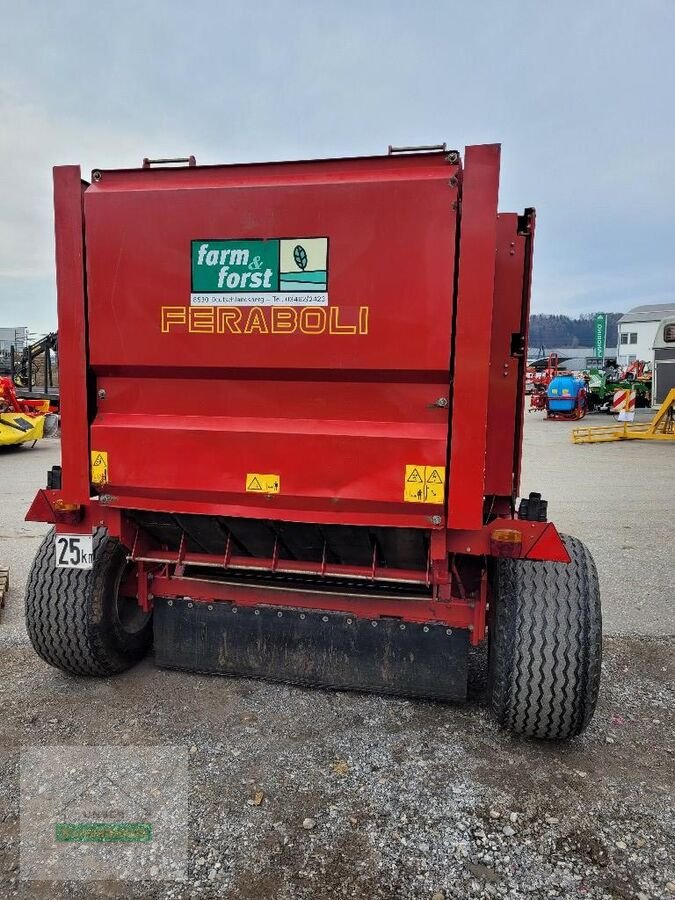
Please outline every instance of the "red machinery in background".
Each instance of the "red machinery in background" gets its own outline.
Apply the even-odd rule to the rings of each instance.
[[[0,376],[0,446],[12,445],[33,442],[54,432],[58,426],[58,416],[50,415],[51,409],[49,400],[28,399],[18,398],[12,377]]]
[[[546,410],[546,394],[548,386],[553,379],[559,372],[559,358],[557,353],[551,352],[548,357],[548,362],[546,368],[542,370],[537,370],[532,367],[528,367],[529,375],[525,383],[529,386],[529,411],[542,411]]]
[[[559,536],[538,493],[518,502],[534,213],[497,213],[500,146],[468,146],[464,160],[444,146],[378,157],[222,166],[183,165],[170,169],[95,170],[88,185],[74,165],[54,169],[63,458],[33,502],[27,518],[56,525],[39,552],[26,590],[27,628],[35,649],[48,662],[74,674],[110,675],[142,657],[153,637],[159,665],[445,699],[462,699],[466,693],[469,647],[490,638],[491,702],[500,723],[516,733],[565,738],[582,730],[592,714],[598,692],[600,620],[597,580],[591,557],[578,540]]]

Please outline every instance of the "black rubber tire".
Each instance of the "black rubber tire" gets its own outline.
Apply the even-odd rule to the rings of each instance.
[[[494,561],[489,629],[489,692],[492,709],[500,725],[516,734],[543,739],[564,740],[580,734],[588,725],[596,706],[600,682],[602,643],[601,609],[597,571],[590,553],[582,542],[569,536],[562,536],[572,561],[567,563],[502,559]]]
[[[128,630],[123,627],[117,611],[117,595],[119,582],[126,565],[126,552],[118,540],[108,536],[104,528],[98,528],[93,541],[94,560],[92,570],[58,568],[55,564],[55,539],[53,530],[47,534],[36,555],[28,580],[25,597],[26,626],[32,645],[40,657],[51,665],[71,674],[103,677],[119,673],[131,667],[146,654],[152,639],[152,617],[139,617],[136,630]]]

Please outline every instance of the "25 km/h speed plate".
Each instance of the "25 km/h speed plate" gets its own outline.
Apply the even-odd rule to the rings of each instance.
[[[73,535],[57,534],[55,540],[56,566],[68,568],[91,569],[93,564],[93,535]]]

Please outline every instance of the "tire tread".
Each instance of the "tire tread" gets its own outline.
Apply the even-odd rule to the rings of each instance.
[[[501,726],[521,735],[546,739],[566,739],[581,733],[592,717],[598,698],[601,660],[601,619],[598,577],[592,557],[582,542],[575,538],[562,536],[572,560],[569,564],[502,559],[497,562],[496,608],[491,639],[494,643],[491,666],[491,699],[493,709]]]
[[[26,628],[33,647],[40,657],[49,664],[71,674],[103,677],[124,671],[138,658],[138,654],[120,652],[108,635],[103,632],[98,622],[106,591],[106,584],[119,544],[107,535],[105,529],[99,527],[93,537],[93,566],[91,570],[58,568],[55,563],[55,537],[53,529],[45,537],[37,553],[26,585],[25,600]]]

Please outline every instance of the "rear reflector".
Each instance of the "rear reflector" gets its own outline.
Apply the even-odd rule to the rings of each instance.
[[[498,528],[491,532],[490,539],[491,554],[495,556],[508,557],[520,557],[522,545],[522,534],[518,529]]]
[[[77,523],[81,520],[82,514],[81,504],[66,503],[63,499],[59,498],[54,501],[52,506],[55,522],[65,524],[73,524]]]

